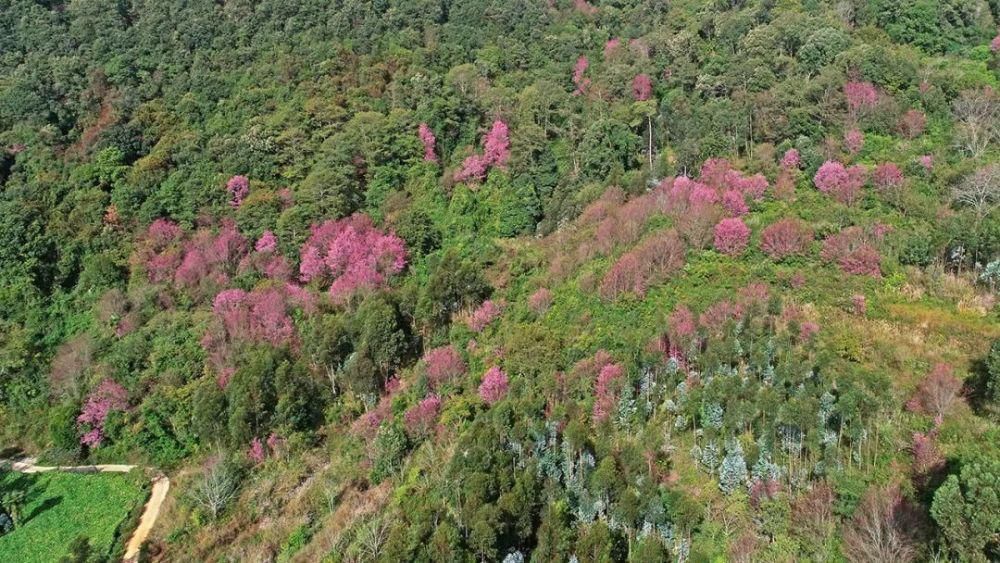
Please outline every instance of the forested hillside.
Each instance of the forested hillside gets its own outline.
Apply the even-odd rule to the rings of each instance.
[[[883,561],[1000,560],[1000,7],[998,0],[264,0],[0,0],[0,447],[15,446],[50,463],[135,463],[164,470],[174,483],[146,555],[161,561]],[[0,514],[19,498],[0,490]]]

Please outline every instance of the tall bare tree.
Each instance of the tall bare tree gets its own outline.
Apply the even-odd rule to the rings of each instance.
[[[987,87],[982,89],[963,91],[953,105],[953,112],[958,122],[957,130],[959,147],[973,157],[979,158],[1000,136],[1000,98],[995,91]]]
[[[1000,205],[1000,164],[990,164],[976,171],[964,179],[952,189],[952,198],[954,202],[971,208],[977,217],[977,224]]]

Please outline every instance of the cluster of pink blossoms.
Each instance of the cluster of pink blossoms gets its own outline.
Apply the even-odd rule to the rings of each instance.
[[[461,168],[455,175],[455,180],[460,182],[473,181],[481,181],[489,168],[493,167],[502,169],[506,168],[510,155],[510,149],[509,132],[506,123],[501,120],[495,120],[484,141],[484,151],[482,155],[471,155],[464,160]]]
[[[345,301],[359,290],[376,289],[384,285],[390,277],[402,271],[408,262],[404,241],[394,234],[376,229],[368,215],[356,214],[350,217],[336,221],[327,221],[313,227],[311,235],[301,249],[300,262],[300,275],[303,282],[318,280],[330,283],[329,294],[336,301]]]
[[[488,404],[491,405],[505,397],[508,391],[509,381],[507,374],[502,371],[499,367],[494,366],[485,373],[478,389],[478,393],[481,399]]]
[[[77,423],[87,429],[80,439],[81,443],[92,448],[99,446],[104,438],[104,424],[109,414],[113,411],[122,411],[128,407],[127,392],[121,385],[110,379],[104,379],[90,394],[84,404],[80,414],[77,418]]]

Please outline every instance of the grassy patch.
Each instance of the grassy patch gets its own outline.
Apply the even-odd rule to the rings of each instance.
[[[3,488],[24,491],[25,499],[21,507],[17,526],[13,532],[0,538],[0,552],[5,560],[25,563],[54,561],[67,554],[70,543],[80,535],[87,536],[95,554],[110,555],[120,534],[128,532],[120,529],[132,510],[145,500],[144,479],[139,471],[126,474],[87,474],[56,472],[37,474],[8,473],[2,477]]]

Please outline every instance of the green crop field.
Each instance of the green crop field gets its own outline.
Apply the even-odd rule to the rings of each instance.
[[[88,538],[94,554],[108,554],[112,549],[130,512],[144,501],[145,492],[140,472],[126,474],[86,474],[57,472],[38,474],[7,473],[1,477],[3,489],[23,491],[25,496],[20,507],[15,530],[0,538],[0,560],[23,563],[56,561],[67,553],[70,543],[80,535]]]

